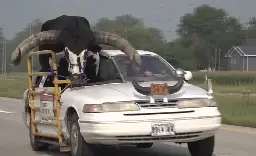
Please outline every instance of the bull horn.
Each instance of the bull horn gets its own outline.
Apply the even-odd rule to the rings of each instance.
[[[121,50],[123,52],[128,56],[130,60],[134,61],[134,63],[136,63],[139,67],[141,64],[141,60],[140,56],[133,46],[125,39],[124,38],[119,36],[116,34],[108,32],[100,31],[94,31],[94,34],[96,41],[97,44],[104,44],[109,45]]]
[[[34,48],[43,44],[49,43],[56,40],[60,32],[61,31],[51,30],[49,31],[45,31],[39,32],[35,34],[32,35],[19,44],[12,54],[11,59],[12,64],[15,66],[19,65],[21,60],[28,52]]]
[[[150,95],[151,93],[151,88],[149,87],[143,87],[139,85],[137,81],[133,80],[132,83],[136,91],[141,94],[146,95]],[[176,84],[172,86],[168,86],[169,94],[173,94],[179,91],[182,87],[184,83],[184,81],[182,77],[178,77],[177,82]]]

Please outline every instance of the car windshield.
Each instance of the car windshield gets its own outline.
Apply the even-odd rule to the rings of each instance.
[[[141,63],[142,63],[140,68],[136,67],[129,59],[128,56],[124,55],[119,55],[112,57],[115,62],[121,75],[122,75],[125,81],[130,81],[134,79],[138,81],[152,81],[156,80],[161,81],[168,81],[177,80],[177,76],[174,68],[173,68],[163,60],[163,59],[156,55],[141,55]]]

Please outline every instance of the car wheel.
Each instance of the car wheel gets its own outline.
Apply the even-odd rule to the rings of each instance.
[[[214,136],[201,140],[193,142],[186,143],[188,144],[188,148],[190,152],[191,156],[212,156],[213,154],[215,142],[215,137]]]
[[[41,143],[38,141],[38,137],[33,135],[32,132],[32,127],[31,116],[29,119],[29,128],[30,142],[31,146],[34,151],[39,151],[48,150],[49,146],[49,144]],[[28,115],[30,115],[29,113]]]
[[[76,113],[74,113],[71,118],[71,122],[69,128],[71,129],[69,130],[70,136],[71,151],[70,154],[72,156],[94,156],[95,154],[94,146],[91,144],[86,143],[83,138],[80,132],[80,128],[78,122],[78,117]]]
[[[149,148],[153,146],[153,143],[140,143],[136,145],[138,149],[139,148]]]

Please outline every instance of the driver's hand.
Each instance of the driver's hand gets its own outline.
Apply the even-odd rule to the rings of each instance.
[[[144,75],[149,77],[154,75],[153,74],[153,73],[149,71],[145,71],[144,74]]]

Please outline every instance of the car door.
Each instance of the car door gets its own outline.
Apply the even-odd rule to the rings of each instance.
[[[35,88],[35,90],[38,94],[35,95],[35,120],[37,124],[36,125],[38,132],[52,134],[57,134],[56,128],[48,123],[53,122],[54,124],[56,115],[55,110],[55,97],[49,92],[52,92],[53,94],[54,88],[55,87],[46,87],[46,83],[50,81],[51,81],[48,76],[43,76],[38,87]]]

